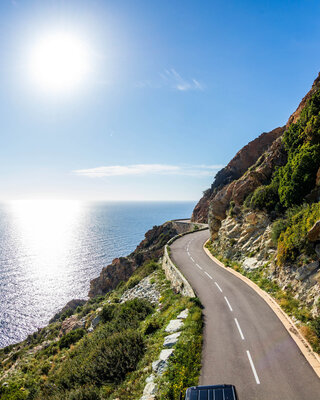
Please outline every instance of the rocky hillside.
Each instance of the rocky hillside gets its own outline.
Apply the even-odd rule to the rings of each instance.
[[[145,238],[137,247],[134,252],[127,256],[114,259],[111,264],[103,268],[99,276],[90,282],[90,286],[89,297],[93,297],[105,294],[111,290],[115,289],[120,282],[127,281],[134,271],[146,261],[154,259],[155,260],[159,259],[162,255],[164,246],[172,237],[190,230],[190,224],[181,223],[178,221],[169,221],[159,226],[155,226],[145,234]]]
[[[307,304],[315,315],[319,314],[320,278],[319,262],[320,256],[320,86],[320,73],[311,89],[302,100],[297,109],[289,118],[285,126],[263,134],[240,150],[227,166],[218,173],[211,187],[206,192],[193,211],[192,220],[200,222],[208,221],[213,241],[213,248],[225,258],[240,261],[245,269],[250,270],[266,268],[266,276],[273,279],[283,288],[289,288],[295,296]]]

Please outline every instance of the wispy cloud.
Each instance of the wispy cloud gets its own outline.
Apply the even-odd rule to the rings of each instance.
[[[186,79],[181,76],[174,68],[172,68],[168,70],[163,71],[165,72],[161,74],[160,75],[163,81],[164,82],[171,87],[175,89],[180,91],[199,90],[204,90],[204,86],[198,80],[194,78],[190,79]]]
[[[204,91],[205,87],[200,81],[194,78],[188,79],[183,78],[181,74],[177,72],[174,68],[167,69],[159,74],[160,79],[156,80],[146,80],[140,81],[135,83],[135,86],[139,88],[145,88],[158,89],[168,87],[175,90],[182,91],[192,91],[190,90],[199,91]]]
[[[150,175],[174,175],[197,176],[212,176],[224,166],[222,165],[186,165],[182,166],[161,164],[135,164],[123,166],[118,165],[108,166],[103,166],[94,168],[74,170],[71,172],[76,175],[95,178],[119,176],[127,176]]]

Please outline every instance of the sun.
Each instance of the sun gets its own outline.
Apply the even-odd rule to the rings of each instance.
[[[60,92],[70,91],[83,82],[89,70],[89,53],[88,48],[85,42],[75,35],[63,32],[50,34],[43,37],[36,43],[31,51],[30,58],[29,68],[34,81],[41,88],[49,91]]]

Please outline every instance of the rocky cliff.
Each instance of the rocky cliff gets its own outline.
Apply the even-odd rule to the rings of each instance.
[[[286,125],[263,134],[241,149],[225,168],[218,172],[212,185],[204,194],[193,211],[192,220],[200,222],[208,221],[215,251],[226,258],[241,262],[244,268],[250,270],[267,266],[269,279],[275,279],[283,288],[290,287],[296,296],[310,306],[314,313],[318,313],[320,271],[319,267],[320,251],[320,154],[320,73],[294,113],[290,116]]]
[[[263,160],[260,160],[260,169],[255,174],[252,170],[250,175],[248,169],[256,164],[262,155],[264,155],[273,144],[276,152],[281,146],[279,140],[275,146],[275,141],[281,136],[284,131],[284,127],[280,127],[268,132],[263,133],[257,138],[242,148],[228,164],[227,166],[218,172],[212,185],[204,194],[195,208],[192,215],[192,221],[207,223],[208,219],[209,206],[213,204],[212,208],[216,214],[217,219],[221,220],[225,218],[225,212],[230,201],[234,200],[238,203],[242,201],[248,190],[251,191],[253,187],[265,182],[269,177],[268,171],[264,171],[273,160],[269,157],[264,163],[263,167],[261,167]],[[241,178],[241,182],[237,183],[235,182]],[[245,180],[243,176],[247,171]],[[271,148],[270,154],[274,152]],[[265,168],[261,172],[261,168]]]

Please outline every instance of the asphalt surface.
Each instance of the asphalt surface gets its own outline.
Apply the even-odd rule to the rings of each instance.
[[[205,385],[224,384],[235,384],[240,400],[307,400],[320,399],[320,381],[279,319],[265,301],[248,285],[215,263],[203,250],[203,244],[209,237],[209,232],[205,230],[183,236],[171,244],[171,257],[192,286],[204,307],[204,342],[202,358],[202,369],[200,379],[200,384]]]

